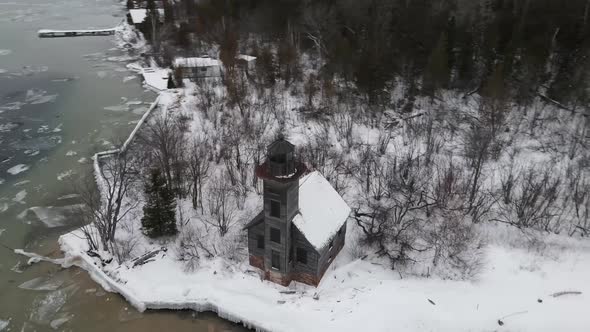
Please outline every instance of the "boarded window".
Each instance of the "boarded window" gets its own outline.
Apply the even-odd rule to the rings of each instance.
[[[280,203],[279,201],[271,200],[270,203],[270,207],[271,207],[270,211],[270,215],[273,217],[280,218],[281,209],[280,208]]]
[[[279,244],[281,243],[280,230],[276,228],[271,227],[270,232],[270,238],[272,242],[279,243]]]
[[[301,248],[297,248],[297,253],[296,251],[297,257],[297,262],[304,264],[307,264],[307,252],[305,249]]]
[[[271,267],[275,269],[280,270],[280,253],[276,251],[272,250],[271,253]]]
[[[258,235],[257,238],[257,248],[260,249],[264,249],[265,247],[264,240],[264,236],[262,235]]]

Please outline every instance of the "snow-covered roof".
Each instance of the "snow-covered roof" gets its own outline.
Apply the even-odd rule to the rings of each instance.
[[[130,9],[129,11],[133,24],[139,24],[143,22],[146,18],[147,14],[147,9]],[[160,8],[157,9],[160,18],[159,19],[161,20],[164,14],[164,10]]]
[[[246,61],[248,62],[256,60],[256,57],[253,56],[240,54],[240,55],[237,56],[237,59]]]
[[[142,74],[147,85],[159,91],[167,90],[168,85],[169,71],[166,69],[142,68]]]
[[[293,220],[294,224],[316,250],[320,250],[325,247],[346,221],[350,213],[351,209],[326,179],[319,172],[315,171],[300,179],[299,198],[299,212]]]
[[[179,57],[174,59],[174,67],[184,67],[186,68],[201,67],[221,66],[221,61],[217,60],[218,59],[206,58],[197,57],[185,58]]]

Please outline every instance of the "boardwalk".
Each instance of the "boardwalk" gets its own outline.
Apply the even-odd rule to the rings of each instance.
[[[110,29],[90,30],[57,30],[43,29],[38,31],[38,37],[42,38],[70,37],[87,36],[103,36],[114,35],[116,31],[116,28],[108,28]]]

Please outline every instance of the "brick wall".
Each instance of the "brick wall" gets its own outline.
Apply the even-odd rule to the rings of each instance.
[[[250,265],[258,268],[262,270],[264,270],[264,259],[262,256],[258,256],[250,255],[249,257],[249,261]]]

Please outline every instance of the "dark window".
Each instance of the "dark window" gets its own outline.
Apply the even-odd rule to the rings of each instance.
[[[271,266],[272,268],[280,270],[280,253],[276,251],[272,250],[271,253]]]
[[[285,163],[287,158],[286,159],[286,154],[275,154],[270,156],[271,161],[279,163]]]
[[[270,203],[271,207],[270,212],[270,216],[280,218],[280,205],[281,205],[279,201],[271,200]]]
[[[264,240],[264,236],[262,235],[258,235],[257,238],[257,248],[260,249],[264,249],[265,247]]]
[[[271,227],[270,232],[270,238],[272,242],[279,243],[279,244],[281,243],[280,234],[280,230],[275,228]]]
[[[307,252],[305,249],[301,248],[297,248],[297,262],[304,264],[307,264]]]
[[[206,72],[207,71],[207,67],[202,67],[200,68],[201,72]]]

